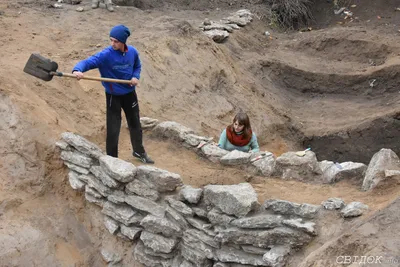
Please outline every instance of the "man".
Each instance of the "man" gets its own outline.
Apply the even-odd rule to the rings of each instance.
[[[114,10],[113,6],[112,8],[112,4],[111,0],[104,0],[104,3],[108,11],[113,12]],[[92,0],[92,6],[91,4],[92,9],[95,9],[99,7],[100,0]]]
[[[106,93],[106,106],[107,128],[106,149],[107,155],[118,157],[118,142],[121,125],[121,108],[124,110],[128,124],[133,151],[133,155],[145,163],[155,163],[147,154],[144,149],[142,139],[142,131],[140,123],[139,106],[136,91],[136,87],[139,81],[141,70],[141,64],[137,50],[132,46],[126,46],[127,39],[130,35],[129,29],[123,25],[117,25],[110,30],[110,39],[111,45],[100,52],[88,58],[77,63],[72,72],[79,80],[84,77],[83,73],[91,69],[98,68],[102,77],[119,79],[130,80],[130,84],[122,84],[118,83],[102,82]]]

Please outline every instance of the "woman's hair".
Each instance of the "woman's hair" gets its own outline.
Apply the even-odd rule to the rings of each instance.
[[[243,137],[246,139],[252,135],[252,131],[251,127],[250,120],[247,114],[243,112],[240,112],[236,114],[230,127],[231,130],[234,131],[233,123],[234,124],[237,120],[239,124],[244,126],[243,131]]]

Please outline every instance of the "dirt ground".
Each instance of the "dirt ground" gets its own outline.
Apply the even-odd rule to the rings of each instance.
[[[324,1],[314,5],[315,20],[310,31],[283,32],[269,25],[263,13],[265,6],[262,1],[155,1],[149,0],[133,1],[137,7],[118,6],[113,14],[102,8],[91,10],[87,0],[77,6],[64,4],[62,9],[49,8],[55,1],[20,1],[2,0],[0,4],[0,252],[0,266],[105,266],[99,252],[101,248],[109,248],[123,255],[125,266],[141,266],[132,260],[131,243],[118,240],[105,231],[98,207],[85,203],[83,195],[72,190],[66,178],[67,172],[54,145],[62,132],[73,131],[105,148],[105,97],[101,83],[60,78],[45,82],[26,74],[22,70],[31,53],[36,52],[57,62],[61,71],[70,72],[75,63],[107,46],[109,29],[122,22],[133,31],[128,41],[139,49],[143,65],[141,83],[137,90],[142,116],[175,121],[194,129],[197,133],[217,139],[220,132],[231,120],[236,111],[242,109],[248,113],[263,150],[271,151],[277,156],[285,152],[310,146],[320,160],[368,162],[372,155],[383,147],[390,148],[400,155],[400,93],[399,89],[400,79],[400,12],[395,10],[399,1],[346,1],[353,5],[354,21],[333,14],[332,4]],[[185,184],[200,186],[208,184],[233,184],[250,180],[259,195],[260,202],[270,198],[318,204],[330,197],[339,197],[347,201],[360,201],[370,206],[369,213],[324,235],[324,242],[339,236],[347,230],[383,209],[399,196],[400,184],[393,184],[368,192],[360,192],[361,181],[345,181],[332,185],[314,185],[272,178],[250,177],[243,171],[233,168],[222,168],[173,143],[153,138],[145,130],[145,148],[156,161],[155,166],[181,174]],[[258,15],[253,22],[230,36],[224,44],[216,44],[201,33],[197,27],[206,18],[217,20],[241,8],[248,8]],[[120,157],[139,166],[132,157],[127,129],[122,127],[120,142]],[[290,265],[295,266],[323,244],[321,239]],[[78,6],[84,7],[85,12],[76,12]],[[90,71],[88,75],[98,76],[97,71]],[[264,35],[267,30],[271,32],[271,39]],[[394,251],[397,244],[388,244]]]

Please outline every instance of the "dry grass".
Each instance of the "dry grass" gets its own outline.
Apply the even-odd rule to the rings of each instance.
[[[314,0],[266,0],[271,6],[272,11],[274,12],[276,21],[279,26],[285,29],[297,29],[301,27],[306,26],[314,19],[311,12],[310,7]]]

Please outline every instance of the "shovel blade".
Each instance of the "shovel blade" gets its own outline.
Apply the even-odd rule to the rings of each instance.
[[[299,151],[294,153],[296,154],[296,155],[300,157],[301,157],[305,156],[306,152],[307,151]]]
[[[58,65],[57,63],[38,54],[33,54],[32,53],[26,64],[23,71],[31,75],[41,79],[45,81],[49,81],[52,80],[53,76],[50,72],[54,72],[57,71]]]

